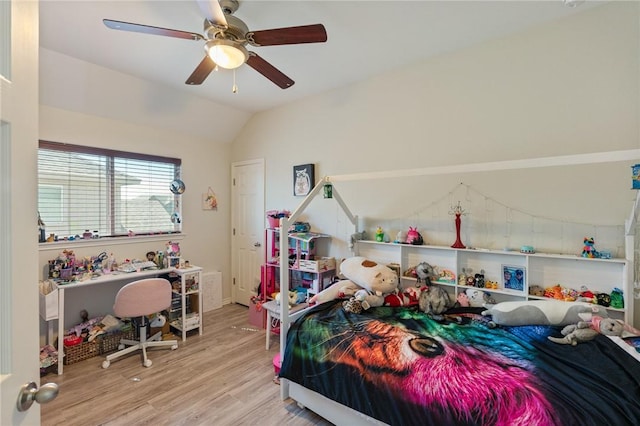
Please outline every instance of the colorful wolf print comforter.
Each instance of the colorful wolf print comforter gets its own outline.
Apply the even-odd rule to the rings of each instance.
[[[640,425],[640,363],[606,337],[598,336],[595,340],[575,346],[554,344],[546,338],[550,335],[559,336],[559,328],[543,326],[500,327],[492,329],[475,308],[454,312],[441,321],[435,321],[414,307],[386,307],[372,308],[359,314],[344,312],[340,301],[333,301],[315,307],[291,325],[287,338],[287,345],[280,376],[320,393],[333,400],[391,425],[563,425]]]

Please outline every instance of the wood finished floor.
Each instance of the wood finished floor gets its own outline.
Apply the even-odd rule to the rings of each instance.
[[[248,308],[238,305],[225,305],[222,309],[204,313],[204,335],[191,334],[185,342],[179,342],[178,350],[158,349],[149,352],[153,365],[148,368],[142,367],[140,355],[135,354],[112,362],[108,369],[101,369],[102,355],[64,367],[64,375],[50,374],[40,379],[42,383],[54,382],[60,385],[60,394],[54,401],[41,405],[41,422],[42,426],[65,425],[110,425],[290,425],[294,426],[315,425],[332,425],[309,410],[302,409],[292,400],[281,401],[280,387],[273,383],[274,374],[272,359],[279,349],[277,339],[272,339],[271,350],[265,350],[265,332],[248,324]]]

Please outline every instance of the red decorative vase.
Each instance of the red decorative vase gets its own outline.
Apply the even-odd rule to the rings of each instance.
[[[463,249],[467,247],[462,243],[460,236],[461,221],[460,214],[461,213],[456,213],[455,216],[456,216],[455,220],[456,230],[456,239],[455,243],[450,247],[455,248],[461,248]]]

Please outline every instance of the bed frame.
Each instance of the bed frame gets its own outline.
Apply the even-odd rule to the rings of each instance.
[[[358,217],[353,215],[333,184],[334,181],[365,180],[395,177],[408,177],[412,176],[448,173],[441,168],[417,169],[325,177],[316,185],[289,217],[280,218],[280,254],[288,253],[288,242],[287,231],[318,194],[323,193],[325,185],[332,185],[332,196],[340,206],[354,227],[354,233],[362,232],[358,227]],[[309,409],[331,422],[337,424],[362,425],[386,425],[379,421],[334,401],[318,393],[281,377],[281,400],[293,399],[301,406]],[[520,168],[557,166],[563,163],[567,165],[582,164],[616,161],[626,161],[636,158],[640,159],[640,150],[631,150],[578,155],[552,158],[523,160],[518,163]],[[625,256],[630,265],[628,269],[630,274],[637,270],[634,266],[635,251],[635,230],[638,225],[640,212],[640,191],[638,191],[629,217],[625,222]],[[281,331],[280,336],[280,356],[282,360],[286,347],[287,333],[289,326],[302,312],[290,317],[288,304],[280,304]],[[491,162],[493,163],[472,164],[453,167],[451,172],[476,171],[484,171],[514,168],[514,162]],[[614,341],[640,362],[640,355],[619,338],[609,337]],[[287,268],[280,268],[280,288],[289,288],[289,272]],[[633,283],[639,274],[629,278],[628,283]],[[286,264],[288,259],[280,259],[280,264]]]

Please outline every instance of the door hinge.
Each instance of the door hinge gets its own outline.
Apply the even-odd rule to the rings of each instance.
[[[236,283],[235,276],[232,280],[232,285],[235,285]]]
[[[232,181],[232,186],[235,186],[236,184],[235,178],[233,178]]]
[[[232,233],[233,237],[234,236],[236,235],[236,231],[235,228],[233,228]]]

